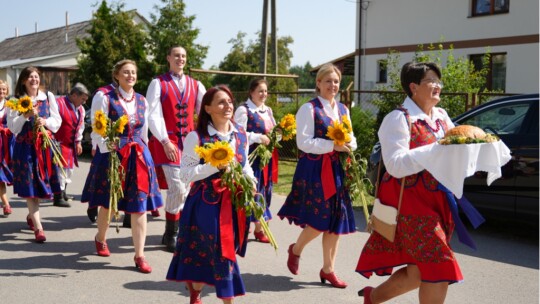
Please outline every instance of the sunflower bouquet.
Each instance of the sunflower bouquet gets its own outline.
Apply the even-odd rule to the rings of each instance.
[[[52,160],[62,171],[62,173],[65,177],[64,164],[66,163],[63,157],[60,149],[56,142],[53,141],[50,136],[50,132],[47,131],[44,126],[40,125],[35,125],[35,136],[34,141],[39,141],[42,150],[50,149],[52,152]],[[33,110],[33,106],[32,99],[28,96],[24,96],[20,98],[13,98],[7,101],[6,106],[14,111],[18,111],[21,116]]]
[[[268,225],[263,216],[264,210],[264,204],[260,205],[255,202],[255,196],[259,195],[264,202],[263,196],[259,194],[254,194],[255,185],[253,181],[243,173],[241,164],[236,161],[234,157],[234,153],[228,142],[223,141],[219,141],[214,143],[207,143],[202,146],[196,146],[195,151],[205,162],[217,168],[221,168],[226,166],[221,177],[222,181],[222,186],[227,188],[231,193],[231,197],[232,203],[236,208],[244,210],[247,216],[252,215],[260,221],[263,231],[268,237],[273,248],[277,250],[277,243]]]
[[[290,140],[296,135],[296,121],[294,115],[288,114],[281,119],[280,123],[275,126],[268,135],[270,142],[268,145],[264,145],[260,144],[249,154],[248,159],[251,166],[255,160],[258,156],[260,159],[260,169],[264,168],[269,162],[272,156],[272,154],[275,148],[281,148],[280,141],[283,140],[285,141]]]
[[[117,150],[120,142],[118,135],[123,133],[124,129],[128,122],[128,118],[125,114],[115,121],[113,121],[106,116],[103,111],[99,110],[95,112],[94,118],[94,122],[92,126],[94,132],[100,135],[105,141],[107,148],[110,152],[109,167],[107,174],[110,185],[109,214],[108,218],[109,222],[111,218],[111,212],[114,212],[114,217],[117,222],[119,218],[118,205],[118,201],[123,198],[124,194],[123,193],[122,186],[125,176],[124,168],[120,164],[118,154],[112,152]],[[118,221],[116,229],[119,233]]]
[[[345,173],[345,186],[349,189],[349,193],[352,201],[359,201],[362,206],[366,221],[369,219],[368,207],[364,189],[372,187],[370,181],[366,178],[367,160],[354,152],[351,151],[347,153],[339,153],[341,163]],[[351,141],[350,133],[352,132],[352,126],[350,121],[346,115],[342,115],[341,120],[343,122],[335,121],[329,126],[326,135],[337,145],[343,145]]]

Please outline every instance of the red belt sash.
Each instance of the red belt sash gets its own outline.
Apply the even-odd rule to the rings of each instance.
[[[278,162],[279,154],[277,149],[273,150],[271,159],[272,169],[271,174],[272,172],[272,182],[277,184],[278,180]],[[263,169],[264,182],[264,186],[268,185],[270,171],[269,170],[269,164],[267,164]]]
[[[219,221],[222,256],[236,263],[236,252],[234,244],[233,214],[232,197],[232,193],[229,188],[222,186],[222,179],[216,179],[212,181],[214,191],[222,196],[220,211],[220,217]],[[237,213],[239,232],[239,246],[242,247],[244,241],[244,237],[246,229],[246,219],[245,210],[238,208],[236,213]]]
[[[324,197],[325,200],[331,199],[330,198],[337,193],[336,186],[332,165],[332,159],[335,155],[335,151],[330,153],[322,154],[322,162],[321,179]]]
[[[147,193],[149,192],[149,179],[148,168],[144,159],[143,154],[144,149],[140,145],[135,142],[130,142],[125,145],[119,152],[122,158],[121,166],[124,170],[124,172],[127,172],[128,161],[131,154],[132,147],[136,148],[135,149],[136,157],[136,168],[137,184],[138,190]],[[125,178],[121,186],[125,189]]]
[[[45,170],[45,165],[49,176],[52,176],[52,163],[50,147],[42,149],[44,142],[43,136],[48,136],[48,138],[52,140],[52,133],[48,130],[46,130],[46,135],[39,131],[36,134],[36,139],[34,145],[35,153],[36,151],[37,163],[39,172],[41,180],[45,180],[46,175]],[[45,160],[43,155],[45,152]]]
[[[9,136],[11,135],[11,131],[7,128],[0,128],[0,136],[2,143],[3,147],[2,147],[4,155],[3,153],[4,160],[6,161],[6,164],[9,164],[10,159],[9,146]]]

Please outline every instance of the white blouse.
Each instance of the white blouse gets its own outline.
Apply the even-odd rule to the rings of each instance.
[[[39,91],[37,97],[31,99],[34,106],[39,101],[48,99],[49,103],[49,108],[50,116],[46,120],[45,127],[52,132],[56,133],[60,127],[62,122],[61,116],[60,116],[57,103],[54,95],[50,92],[44,93],[46,92]],[[19,115],[19,111],[11,111],[11,109],[6,109],[8,117],[8,127],[12,133],[17,134],[21,132],[24,125],[28,121],[23,115]]]
[[[313,109],[312,104],[308,102],[301,106],[296,115],[297,132],[296,136],[296,140],[298,148],[306,153],[319,154],[324,154],[332,152],[334,149],[334,144],[332,140],[320,138],[314,138],[315,128]],[[339,120],[340,118],[337,101],[332,108],[329,101],[319,96],[318,97],[322,104],[325,112],[333,121]],[[350,135],[352,140],[348,144],[353,152],[357,147],[356,139],[351,129]],[[350,122],[350,114],[347,108],[347,116]]]
[[[414,161],[411,155],[418,153],[430,153],[430,149],[422,149],[422,151],[417,151],[409,149],[410,136],[409,125],[403,112],[399,110],[394,110],[385,116],[378,132],[378,136],[381,144],[382,155],[386,169],[393,177],[400,178],[417,173],[424,170],[423,166]],[[449,129],[455,126],[444,109],[436,107],[432,108],[432,116],[430,117],[421,110],[411,98],[407,97],[403,104],[403,108],[408,110],[410,121],[411,124],[419,120],[424,121],[434,130],[438,130],[435,134],[436,138],[440,139],[444,137],[444,130],[441,125],[436,124],[437,119],[445,122]],[[436,143],[434,143],[426,146],[432,146]]]
[[[274,117],[270,115],[269,107],[263,104],[259,107],[256,106],[251,99],[248,99],[246,103],[247,103],[248,109],[242,105],[237,108],[234,115],[234,121],[240,125],[245,129],[247,128],[248,118],[247,112],[248,110],[252,113],[258,113],[264,121],[266,126],[269,129],[265,131],[270,131],[276,124]],[[261,137],[266,134],[251,132],[246,131],[248,139],[250,145],[254,143],[261,143]]]
[[[208,163],[200,164],[200,156],[195,152],[195,148],[199,145],[199,138],[196,131],[191,131],[186,137],[184,143],[184,148],[182,154],[180,169],[180,178],[184,183],[188,183],[204,179],[219,171],[220,170]],[[218,132],[210,123],[208,126],[208,131],[210,136],[217,135],[222,140],[228,142],[234,134],[232,133],[237,133],[238,131],[231,122],[229,122],[231,131],[225,134]],[[243,171],[255,184],[256,182],[253,171],[248,161],[248,143],[244,146],[245,155],[243,156],[246,161],[243,167]],[[236,149],[236,141],[232,139],[229,143],[234,152]]]
[[[93,126],[94,124],[96,111],[100,110],[103,111],[104,115],[108,117],[109,105],[109,100],[107,96],[102,92],[98,91],[95,95],[92,101],[91,112],[91,121]],[[94,132],[91,133],[92,142],[93,146],[97,145],[99,148],[101,153],[108,153],[109,151],[106,146],[105,139],[98,134]],[[146,143],[148,142],[148,103],[144,97],[143,97],[145,104],[146,109],[144,114],[145,120],[141,129],[141,136],[142,140]],[[120,102],[126,111],[128,116],[135,114],[137,109],[136,104],[136,99],[131,102],[126,102],[120,97]],[[126,92],[119,86],[120,93],[128,100],[130,100],[136,92],[130,93],[132,94]]]

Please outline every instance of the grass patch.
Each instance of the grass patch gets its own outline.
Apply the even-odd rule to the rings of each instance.
[[[296,167],[297,162],[287,161],[279,161],[279,172],[278,183],[273,185],[273,193],[281,195],[288,195],[291,189],[292,182]],[[372,205],[374,199],[372,195],[365,193],[366,198],[368,202],[368,205]],[[353,207],[361,207],[359,202],[353,202]]]
[[[291,189],[292,182],[296,167],[297,162],[285,161],[279,161],[279,170],[278,183],[273,185],[273,193],[283,195],[288,195]]]

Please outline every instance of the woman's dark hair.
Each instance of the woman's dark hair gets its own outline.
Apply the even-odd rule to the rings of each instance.
[[[28,66],[22,70],[17,81],[14,92],[15,97],[19,98],[20,97],[28,93],[26,90],[25,81],[31,76],[29,75],[33,72],[37,72],[40,77],[40,81],[41,79],[41,74],[37,68],[32,66]],[[41,86],[41,81],[40,84]]]
[[[198,133],[204,136],[209,136],[208,130],[208,126],[209,122],[212,122],[211,116],[206,112],[205,107],[211,104],[217,92],[224,92],[234,101],[233,95],[229,88],[225,85],[218,85],[207,90],[202,99],[202,100],[199,112],[198,121],[196,129]]]
[[[430,62],[426,63],[408,62],[403,65],[401,72],[400,81],[401,79],[401,85],[403,89],[409,97],[412,97],[413,95],[409,85],[412,83],[420,84],[426,73],[431,70],[436,73],[440,80],[441,77],[441,72],[439,68],[436,63]]]
[[[251,97],[251,93],[255,91],[260,84],[266,84],[268,87],[268,85],[267,81],[263,78],[256,78],[251,81],[249,87],[249,98],[252,99]]]

